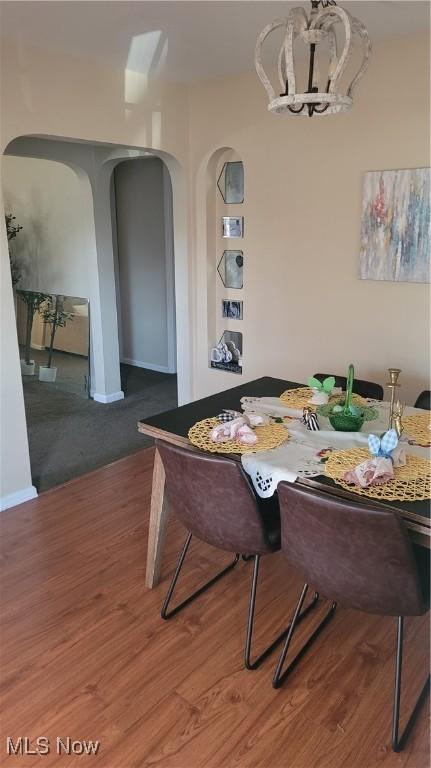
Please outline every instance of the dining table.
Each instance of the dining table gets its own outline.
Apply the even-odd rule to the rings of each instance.
[[[182,447],[197,451],[202,450],[190,442],[188,435],[190,428],[198,422],[216,416],[227,409],[241,412],[244,399],[262,398],[266,399],[279,398],[282,393],[305,386],[297,382],[265,376],[155,415],[138,422],[138,431],[146,435]],[[153,470],[146,571],[146,587],[153,588],[159,583],[166,531],[169,517],[169,506],[165,493],[165,474],[160,455],[156,446]],[[431,549],[430,500],[408,501],[386,501],[372,499],[373,503],[389,508],[400,514],[411,538],[415,543]],[[326,494],[344,498],[360,503],[361,499],[356,493],[341,486],[325,474],[323,462],[321,474],[295,477],[294,482],[316,489]],[[230,453],[229,458],[241,462],[241,455]]]

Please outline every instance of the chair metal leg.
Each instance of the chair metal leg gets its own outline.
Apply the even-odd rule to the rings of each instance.
[[[401,683],[403,640],[404,617],[399,616],[397,620],[397,642],[395,668],[394,704],[393,709],[392,734],[392,747],[393,751],[397,752],[401,750],[399,739],[399,719],[400,705]]]
[[[275,639],[254,661],[251,661],[251,651],[256,597],[260,557],[259,555],[254,555],[254,565],[250,595],[245,651],[245,667],[250,670],[256,669],[273,651],[284,639],[289,631],[290,625],[286,628]],[[298,616],[298,621],[302,620],[315,605],[319,597],[318,593],[314,593],[313,599],[304,611]]]
[[[161,611],[161,617],[166,620],[170,618],[212,586],[223,576],[233,569],[239,560],[241,554],[236,554],[234,559],[231,563],[218,573],[202,586],[188,597],[170,611],[168,613],[168,608],[181,570],[192,538],[192,533],[189,533],[187,537],[181,553],[165,599]]]
[[[287,636],[275,672],[272,683],[274,688],[279,688],[292,670],[296,665],[333,616],[337,606],[335,602],[332,603],[330,609],[300,650],[290,663],[286,670],[282,672],[283,667],[295,628],[303,615],[300,612],[308,590],[308,584],[306,583],[303,588],[290,625],[287,630]]]
[[[404,747],[409,734],[415,721],[420,708],[428,692],[430,684],[430,675],[426,680],[401,737],[399,737],[399,719],[400,715],[401,683],[403,646],[404,624],[404,617],[399,616],[397,620],[397,643],[395,669],[394,702],[393,709],[392,732],[392,748],[394,752],[400,752]]]

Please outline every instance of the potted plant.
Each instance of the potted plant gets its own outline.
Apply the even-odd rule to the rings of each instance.
[[[5,215],[5,219],[8,243],[14,239],[23,228],[21,225],[15,223],[17,218],[12,214],[10,213]],[[11,247],[9,246],[10,270],[11,268],[12,283],[13,289],[17,285],[21,278],[21,271],[19,266],[13,256]]]
[[[39,381],[52,382],[56,381],[57,368],[52,365],[52,361],[55,335],[58,327],[65,327],[68,321],[73,319],[73,313],[66,312],[64,309],[64,298],[62,295],[48,296],[46,302],[40,307],[39,311],[45,323],[51,325],[50,344],[49,343],[47,366],[39,366]]]
[[[40,292],[17,290],[18,297],[26,304],[27,310],[25,346],[24,359],[21,359],[21,373],[24,375],[34,375],[35,369],[35,361],[30,359],[31,345],[31,338],[33,325],[34,315],[48,298],[48,295]]]

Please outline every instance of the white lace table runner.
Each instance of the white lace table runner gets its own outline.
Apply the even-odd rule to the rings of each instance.
[[[330,452],[357,446],[366,448],[369,433],[381,434],[387,429],[388,423],[389,404],[376,401],[369,402],[378,409],[379,415],[376,420],[364,423],[361,432],[339,432],[332,429],[328,419],[319,416],[320,431],[309,431],[302,423],[302,412],[284,406],[278,398],[243,398],[241,402],[243,410],[263,413],[274,418],[283,418],[290,435],[288,441],[278,448],[258,453],[242,455],[241,459],[244,469],[250,476],[257,494],[264,499],[272,496],[281,480],[293,482],[299,477],[311,477],[324,474],[324,464]],[[409,445],[409,452],[421,456],[429,457],[429,449]],[[411,407],[405,407],[405,416],[421,412]]]

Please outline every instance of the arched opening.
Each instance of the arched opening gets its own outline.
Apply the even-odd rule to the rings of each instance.
[[[164,189],[170,200],[165,200],[166,220],[167,228],[172,230],[174,300],[168,308],[168,326],[171,330],[168,336],[168,366],[173,369],[176,361],[178,405],[191,401],[193,394],[192,355],[193,330],[194,326],[190,301],[190,274],[187,215],[187,192],[184,171],[177,159],[168,153],[161,150],[110,146],[103,158],[100,174],[109,179],[111,216],[113,221],[112,211],[116,209],[112,199],[113,185],[112,175],[119,163],[130,160],[159,159],[163,164],[165,180]],[[116,237],[113,231],[113,241],[116,246]],[[117,309],[118,307],[118,290],[117,292]],[[122,314],[118,310],[118,318]]]
[[[70,392],[80,397],[88,398],[90,394],[90,308],[93,304],[94,287],[91,280],[91,266],[96,267],[96,245],[92,212],[93,202],[91,186],[87,175],[78,167],[55,160],[21,156],[10,152],[3,159],[3,193],[11,261],[17,329],[24,385],[36,400],[50,397],[52,388],[34,384],[38,381],[55,383],[55,392]]]
[[[133,391],[157,400],[156,409],[166,410],[177,405],[174,249],[172,205],[172,186],[169,172],[165,164],[159,157],[149,155],[116,161],[111,176],[111,196],[119,342],[122,388],[127,398]]]
[[[246,230],[245,223],[246,197],[244,193],[244,168],[241,157],[232,147],[222,147],[214,151],[202,161],[197,178],[197,227],[198,251],[206,254],[206,258],[196,265],[197,299],[197,322],[206,324],[206,336],[196,343],[195,354],[198,394],[209,394],[223,388],[233,386],[232,373],[242,374],[247,361],[243,354],[243,316],[246,261]],[[218,364],[218,353],[211,350],[226,341],[234,357],[226,361],[226,365]],[[226,184],[231,190],[233,182],[242,186],[242,193],[226,194]]]
[[[67,266],[82,280],[85,272],[89,288],[92,350],[92,397],[100,403],[108,404],[123,397],[120,381],[120,365],[118,345],[118,330],[111,214],[110,185],[113,167],[123,159],[153,155],[149,150],[108,145],[95,145],[89,142],[66,140],[56,137],[21,137],[10,143],[5,152],[5,159],[12,161],[29,160],[51,164],[83,186],[88,218],[92,223],[92,252],[85,248],[86,261],[77,268],[76,258],[66,258]],[[41,474],[32,470],[33,481],[38,488],[46,488],[146,446],[145,438],[137,433],[136,424],[138,419],[155,410],[154,406],[147,412],[137,400],[129,411],[129,419],[124,429],[116,429],[112,426],[121,409],[115,413],[88,401],[88,408],[97,409],[97,427],[92,429],[87,413],[85,417],[85,429],[76,435],[76,447],[67,446],[67,475],[49,477],[47,483],[41,481]],[[188,294],[188,279],[186,213],[184,178],[180,164],[171,156],[158,152],[164,163],[164,174],[170,174],[172,182],[171,212],[174,223],[175,281],[171,264],[172,282],[181,296],[175,317],[174,301],[171,305],[173,325],[177,324],[183,340],[178,351],[178,399],[181,404],[191,398],[191,375],[189,355],[190,337]],[[50,436],[42,457],[45,469],[59,436],[58,432],[56,438]],[[98,444],[107,447],[107,456],[92,455],[92,437]],[[61,269],[53,269],[51,273],[60,279]],[[17,389],[22,391],[17,372]],[[26,453],[27,447],[24,443],[21,450]],[[44,271],[37,270],[39,278]],[[31,426],[27,414],[27,427]],[[62,438],[66,437],[63,429]]]

